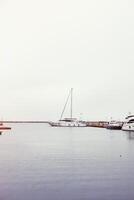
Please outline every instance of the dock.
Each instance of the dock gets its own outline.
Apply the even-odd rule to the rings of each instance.
[[[102,128],[106,128],[108,124],[108,121],[87,121],[86,123],[88,128],[89,127],[93,127]]]

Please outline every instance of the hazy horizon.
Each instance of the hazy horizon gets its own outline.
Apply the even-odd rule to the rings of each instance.
[[[67,1],[55,0],[45,1],[41,0],[37,1],[26,0],[22,1],[13,0],[11,1],[0,1],[0,25],[1,29],[0,34],[0,87],[1,91],[0,118],[6,120],[55,120],[59,118],[69,91],[72,86],[74,89],[74,96],[73,100],[74,110],[73,112],[75,117],[81,117],[86,120],[108,120],[111,116],[115,119],[123,119],[129,112],[134,113],[133,101],[134,97],[133,91],[134,85],[133,75],[134,71],[134,3],[132,0],[114,0],[110,1],[102,0],[90,1],[86,0],[82,1],[71,0]]]

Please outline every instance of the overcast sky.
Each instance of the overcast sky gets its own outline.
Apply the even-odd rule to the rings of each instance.
[[[81,0],[25,0],[21,1],[15,0],[1,0],[0,3],[0,95],[0,117],[6,119],[12,119],[54,120],[59,118],[70,88],[74,87],[74,96],[73,100],[74,116],[79,118],[81,113],[83,119],[107,119],[111,117],[117,119],[124,118],[130,112],[134,113],[134,0]]]

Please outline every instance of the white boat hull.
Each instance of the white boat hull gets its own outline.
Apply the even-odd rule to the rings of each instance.
[[[134,123],[128,124],[129,123],[124,123],[122,127],[122,130],[127,131],[134,131]]]
[[[49,122],[50,125],[54,127],[86,127],[87,125],[83,123],[79,122]]]

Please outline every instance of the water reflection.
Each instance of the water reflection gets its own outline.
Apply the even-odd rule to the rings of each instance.
[[[127,134],[129,140],[134,140],[134,132],[133,131],[129,131],[125,134]]]

